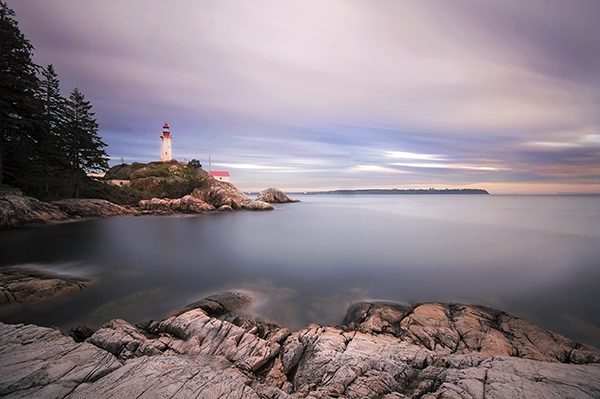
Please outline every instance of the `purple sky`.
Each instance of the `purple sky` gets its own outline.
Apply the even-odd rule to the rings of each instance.
[[[119,0],[8,0],[8,6],[16,11],[20,29],[35,47],[34,61],[41,65],[54,64],[65,96],[77,86],[92,103],[112,164],[159,160],[161,126],[166,122],[171,126],[173,154],[177,160],[199,159],[207,170],[210,153],[213,170],[228,170],[236,187],[246,190],[259,190],[272,186],[288,190],[375,188],[484,188],[494,193],[600,192],[600,1],[590,0],[340,1]]]

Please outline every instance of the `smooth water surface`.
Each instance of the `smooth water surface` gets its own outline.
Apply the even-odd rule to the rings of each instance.
[[[490,305],[521,317],[576,340],[600,347],[600,196],[388,195],[320,195],[299,197],[303,202],[277,205],[275,211],[170,216],[126,217],[59,224],[46,227],[0,232],[0,266],[31,265],[95,280],[92,285],[77,295],[46,305],[0,307],[0,319],[5,322],[25,322],[69,328],[86,322],[97,327],[112,318],[122,318],[131,322],[162,318],[193,301],[222,290],[250,290],[258,299],[249,310],[257,318],[295,329],[310,323],[340,324],[348,304],[358,300],[390,300],[400,302],[446,301]]]

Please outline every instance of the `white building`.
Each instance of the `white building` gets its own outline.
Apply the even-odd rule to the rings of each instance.
[[[172,151],[171,144],[172,136],[170,136],[170,128],[166,122],[163,127],[161,138],[161,152],[160,161],[163,162],[172,161]]]
[[[226,182],[230,182],[230,177],[229,172],[225,171],[210,171],[210,174],[217,180]]]

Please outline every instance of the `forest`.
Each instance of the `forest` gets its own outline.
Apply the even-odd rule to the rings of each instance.
[[[61,95],[59,78],[52,65],[40,66],[33,62],[34,45],[20,32],[14,13],[5,2],[0,1],[0,193],[16,189],[27,195],[46,200],[97,196],[103,185],[89,178],[87,174],[103,172],[108,168],[108,155],[104,149],[106,145],[98,134],[98,124],[90,102],[76,86],[66,98]]]

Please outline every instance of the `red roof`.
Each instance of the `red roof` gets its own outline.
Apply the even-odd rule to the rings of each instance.
[[[169,127],[167,123],[165,123],[163,127],[163,130],[165,128],[169,129]]]
[[[209,173],[213,176],[217,176],[230,177],[229,172],[225,171],[212,171]]]

